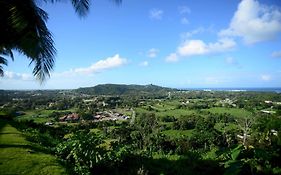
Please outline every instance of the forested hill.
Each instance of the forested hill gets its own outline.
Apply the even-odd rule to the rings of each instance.
[[[153,85],[152,84],[148,85],[133,85],[113,84],[101,84],[103,85],[99,85],[92,87],[80,88],[75,90],[76,92],[85,94],[94,95],[138,95],[153,94],[158,95],[163,94],[163,95],[168,93],[169,92],[177,90],[175,89],[169,88]]]

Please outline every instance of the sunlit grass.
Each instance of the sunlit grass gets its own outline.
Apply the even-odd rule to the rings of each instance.
[[[40,151],[39,146],[33,144],[27,141],[22,134],[22,133],[17,130],[5,121],[0,120],[1,124],[0,139],[0,175],[11,174],[24,174],[28,175],[47,174],[66,174],[66,170],[59,164],[57,159],[53,156]]]
[[[251,112],[244,109],[237,108],[233,108],[217,107],[213,107],[215,108],[205,109],[205,111],[208,111],[214,114],[224,114],[224,113],[233,115],[235,117],[246,117],[254,115]]]

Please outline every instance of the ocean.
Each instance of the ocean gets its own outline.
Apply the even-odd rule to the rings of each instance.
[[[250,92],[248,91],[257,92],[272,92],[281,93],[281,88],[183,88],[180,90],[194,90],[211,91],[226,91],[241,92],[246,91]]]

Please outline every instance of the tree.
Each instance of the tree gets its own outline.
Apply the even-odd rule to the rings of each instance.
[[[254,122],[254,118],[252,117],[244,117],[239,119],[238,118],[237,123],[241,131],[243,131],[243,135],[242,136],[243,142],[242,142],[244,146],[247,146],[248,137],[249,137],[251,132],[251,128]]]
[[[13,51],[15,50],[24,55],[31,60],[30,64],[34,63],[33,75],[42,82],[48,77],[50,76],[50,71],[54,68],[56,50],[54,46],[53,38],[51,34],[46,25],[48,14],[42,9],[38,6],[38,2],[42,2],[41,1],[53,3],[62,0],[0,0],[0,76],[4,76],[3,65],[7,65],[7,57],[14,59],[13,55]],[[89,11],[90,0],[70,0],[77,14],[81,17],[86,16]],[[118,5],[123,0],[114,0]]]

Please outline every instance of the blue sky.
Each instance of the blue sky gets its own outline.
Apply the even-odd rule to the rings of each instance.
[[[15,53],[15,61],[10,61],[8,66],[4,67],[5,75],[0,81],[0,89],[67,89],[91,86],[107,83],[130,84],[154,84],[171,87],[182,88],[211,87],[281,87],[281,0],[214,0],[210,1],[202,0],[193,1],[189,0],[124,0],[121,5],[117,6],[109,0],[93,0],[91,6],[90,12],[86,18],[79,18],[75,13],[70,3],[41,4],[42,8],[49,14],[48,26],[53,35],[57,52],[55,68],[50,78],[42,85],[31,75],[33,66],[29,66],[29,60],[20,54]]]

